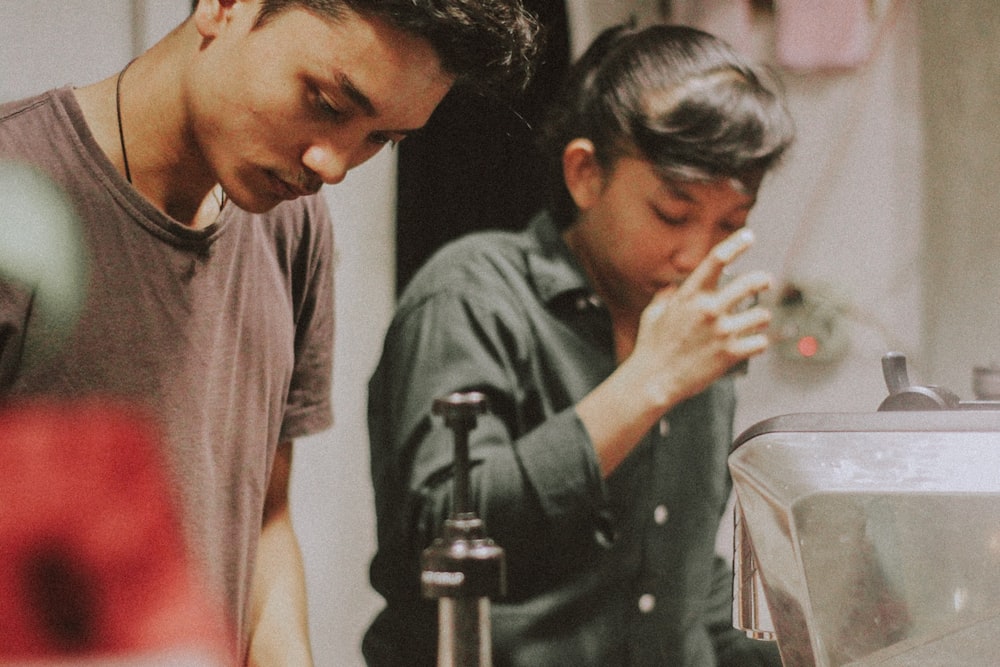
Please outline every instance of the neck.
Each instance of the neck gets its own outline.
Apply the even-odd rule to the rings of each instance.
[[[184,224],[198,225],[203,202],[208,198],[216,180],[191,136],[183,91],[183,82],[193,42],[199,36],[189,20],[177,28],[148,51],[127,65],[125,70],[95,84],[78,89],[76,94],[85,118],[99,146],[131,184],[157,208]]]
[[[579,220],[563,232],[563,239],[587,275],[588,281],[608,310],[612,325],[616,357],[619,363],[630,355],[634,347],[639,326],[642,310],[631,307],[626,301],[620,298],[614,289],[608,289],[600,271],[595,270],[588,249],[588,242],[579,231]]]

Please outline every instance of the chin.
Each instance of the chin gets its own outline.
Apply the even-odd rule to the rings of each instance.
[[[255,193],[247,197],[243,196],[229,196],[230,202],[246,212],[257,214],[262,214],[270,211],[286,200],[279,196],[268,193]]]
[[[265,202],[256,200],[246,205],[238,202],[233,202],[241,209],[247,212],[255,214],[264,214],[274,209],[285,200],[279,199],[276,199]]]

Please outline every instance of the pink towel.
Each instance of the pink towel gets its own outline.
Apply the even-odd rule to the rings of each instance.
[[[776,12],[776,57],[779,64],[793,70],[849,69],[862,65],[869,57],[873,44],[874,24],[871,5],[872,0],[774,0]]]

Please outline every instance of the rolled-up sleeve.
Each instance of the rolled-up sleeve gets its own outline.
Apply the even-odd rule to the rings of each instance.
[[[593,446],[571,403],[577,398],[563,388],[564,378],[559,378],[559,391],[545,385],[545,365],[538,360],[537,333],[517,302],[501,299],[479,300],[469,294],[440,292],[398,315],[387,336],[384,354],[369,388],[373,467],[381,525],[394,525],[414,552],[436,537],[451,508],[451,467],[455,438],[440,418],[431,415],[433,399],[458,391],[480,391],[488,397],[489,409],[469,435],[471,497],[478,515],[483,518],[490,536],[506,549],[515,565],[521,557],[537,559],[541,548],[564,554],[566,540],[591,542],[605,496]],[[590,381],[580,381],[581,392]]]

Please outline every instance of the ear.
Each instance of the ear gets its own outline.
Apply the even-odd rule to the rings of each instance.
[[[578,138],[570,141],[564,149],[562,162],[564,179],[566,186],[576,205],[581,211],[589,209],[599,197],[604,185],[604,173],[596,158],[596,150],[593,144],[589,139]]]
[[[205,38],[213,38],[217,36],[221,27],[227,20],[229,12],[237,4],[248,4],[238,0],[198,0],[192,15],[199,33]]]

